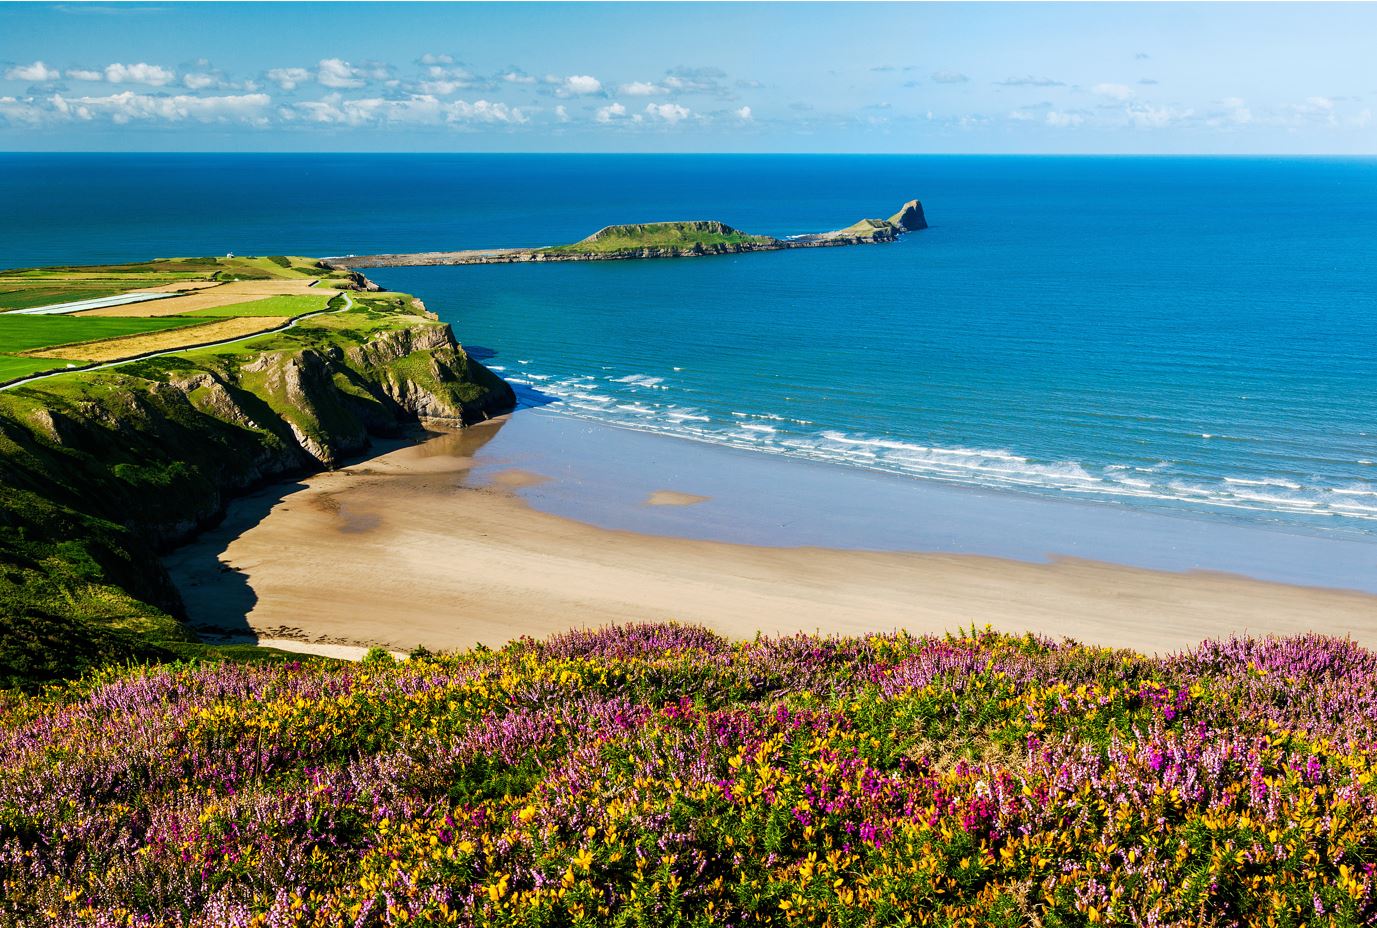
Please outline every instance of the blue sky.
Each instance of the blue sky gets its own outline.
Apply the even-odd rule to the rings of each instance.
[[[852,152],[1377,154],[1377,3],[920,3],[316,4],[0,3],[0,150]]]

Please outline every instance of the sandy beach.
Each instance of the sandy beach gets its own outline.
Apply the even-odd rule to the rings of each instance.
[[[391,648],[461,648],[610,622],[671,619],[703,624],[734,638],[799,631],[852,634],[903,628],[916,632],[948,632],[974,623],[1160,653],[1234,633],[1293,634],[1317,630],[1377,646],[1377,598],[1363,593],[1296,586],[1207,571],[1168,572],[1067,557],[1039,563],[968,554],[896,552],[737,544],[603,528],[534,509],[520,494],[552,476],[505,463],[500,455],[478,453],[500,427],[500,421],[390,450],[360,463],[234,502],[223,524],[167,558],[193,623],[270,639]],[[668,480],[664,486],[638,496],[641,505],[691,512],[710,504]]]

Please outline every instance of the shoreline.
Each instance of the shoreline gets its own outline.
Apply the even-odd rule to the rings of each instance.
[[[509,421],[498,420],[417,443],[390,443],[368,460],[259,492],[232,504],[224,522],[164,559],[186,601],[190,622],[235,634],[359,647],[452,649],[610,622],[667,620],[704,624],[732,638],[803,631],[855,634],[904,628],[923,634],[984,625],[1161,653],[1232,634],[1296,634],[1314,630],[1377,646],[1377,595],[1287,584],[1204,570],[1166,571],[1053,554],[1041,562],[967,553],[848,549],[807,544],[774,546],[609,527],[547,511],[552,500],[583,497],[588,506],[607,508],[603,490],[544,465],[570,453],[570,445],[548,446],[543,460],[520,442],[504,440]],[[611,479],[633,495],[637,519],[670,528],[708,519],[724,502],[684,478],[672,450],[658,449],[639,465],[655,489],[627,485],[613,466]],[[529,409],[510,418],[540,428]]]

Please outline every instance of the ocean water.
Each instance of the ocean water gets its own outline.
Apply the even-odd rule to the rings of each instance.
[[[519,386],[525,402],[569,415],[706,442],[955,484],[1356,538],[1377,538],[1377,160],[840,156],[6,156],[0,156],[0,266],[92,262],[171,254],[234,252],[335,254],[562,243],[614,222],[716,218],[749,231],[782,235],[836,228],[921,197],[932,227],[894,244],[688,260],[376,270],[380,284],[420,295],[479,356]]]

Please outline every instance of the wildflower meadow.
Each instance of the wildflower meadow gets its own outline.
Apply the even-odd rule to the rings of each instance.
[[[1112,925],[1237,926],[1364,925],[1377,923],[1377,655],[1348,641],[1319,637],[1226,640],[1164,658],[985,631],[956,636],[786,637],[731,643],[700,627],[638,624],[405,661],[166,665],[107,670],[37,695],[0,694],[0,924],[8,926],[665,926]]]

